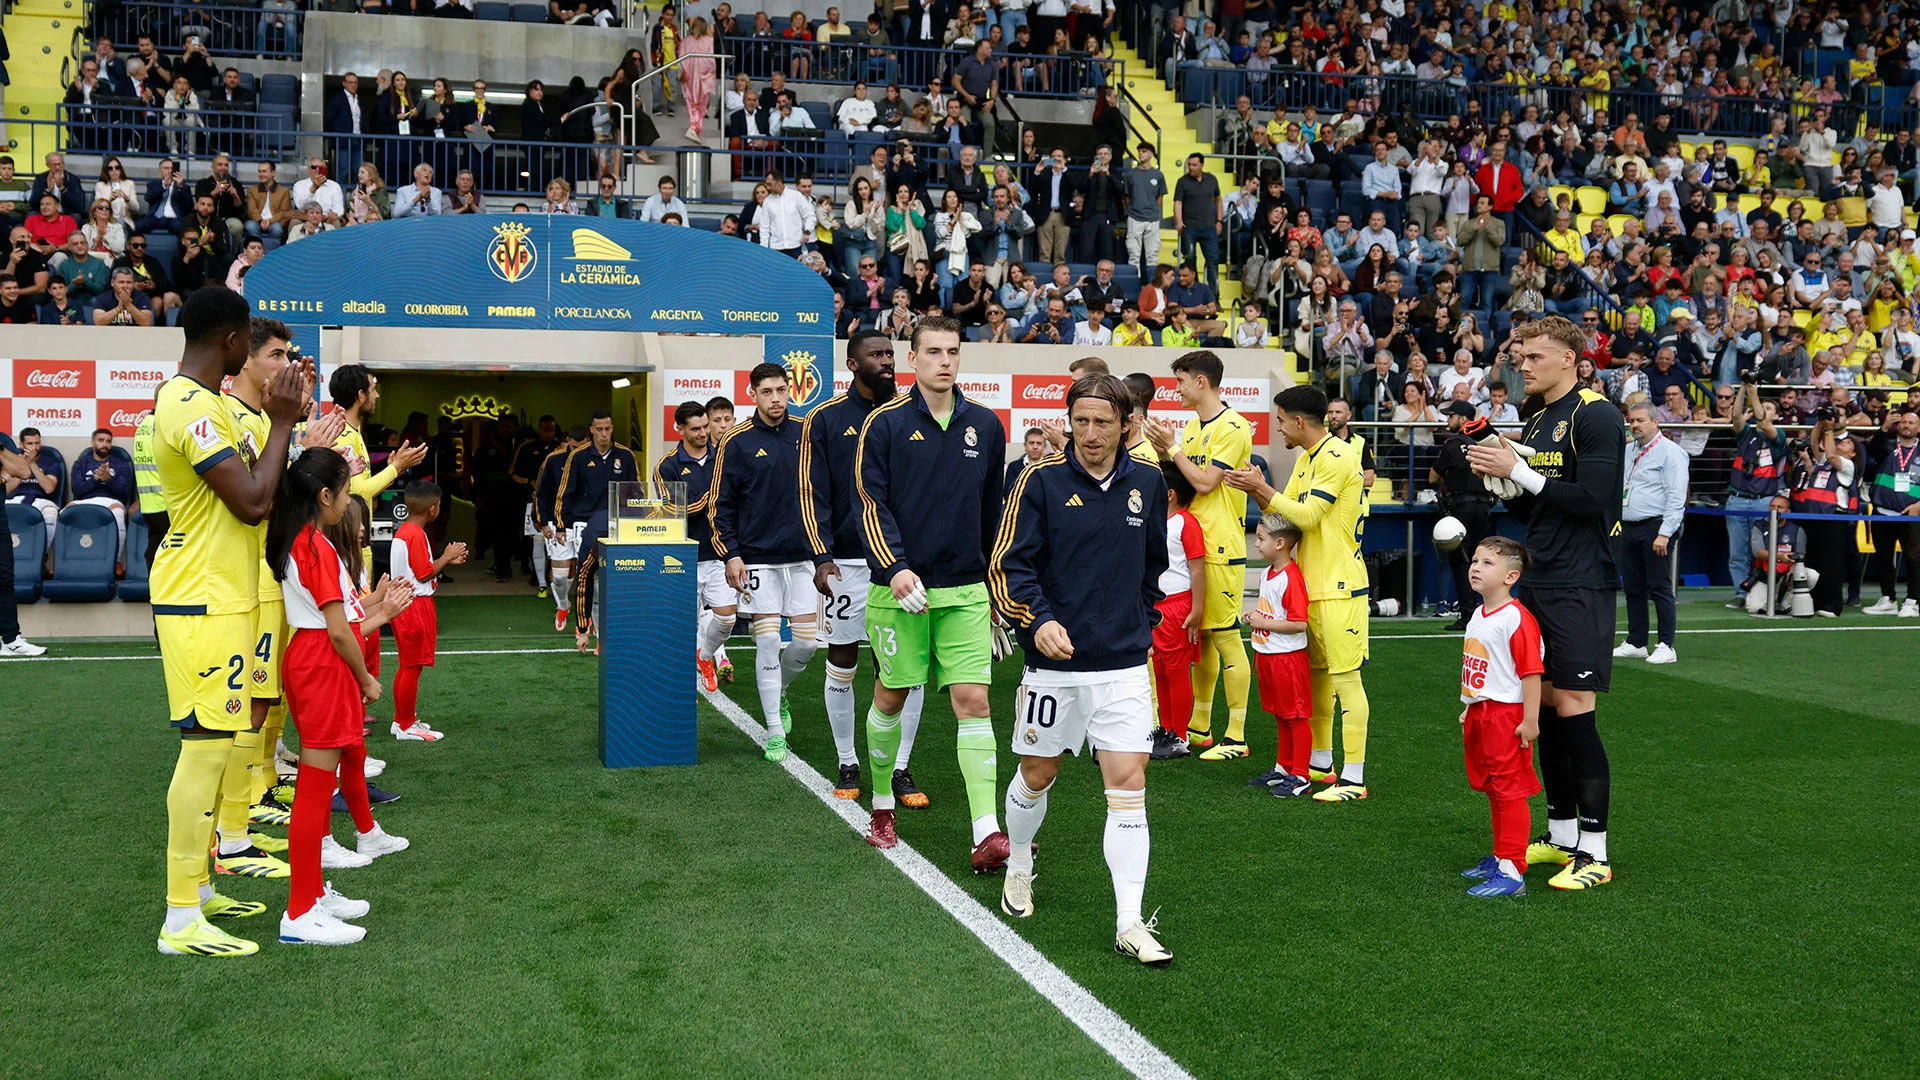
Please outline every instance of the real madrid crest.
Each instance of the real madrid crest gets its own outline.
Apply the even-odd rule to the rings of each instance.
[[[1141,512],[1143,508],[1143,500],[1141,494],[1138,489],[1131,489],[1129,493],[1128,501],[1127,505],[1130,512],[1137,514]]]
[[[80,547],[84,549],[91,548],[94,543],[93,537],[89,534],[83,533],[79,538],[78,542]]]
[[[977,446],[978,438],[976,430],[973,426],[969,426],[965,429],[964,436],[964,442],[969,447]]]

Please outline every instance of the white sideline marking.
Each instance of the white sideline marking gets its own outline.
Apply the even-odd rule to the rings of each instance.
[[[1129,1072],[1143,1080],[1192,1080],[1181,1066],[964,891],[903,840],[895,848],[881,851],[901,872]],[[796,755],[790,752],[781,767],[845,822],[858,836],[865,837],[868,817],[856,802],[834,798],[829,781]],[[744,709],[724,696],[702,692],[702,696],[757,745],[764,746],[768,733]]]
[[[1705,635],[1834,632],[1884,632],[1920,630],[1920,622],[1903,625],[1832,626],[1828,625],[1681,629],[1676,631],[1679,635]],[[95,656],[0,657],[0,665],[12,663],[133,661],[159,661],[158,652],[137,655]],[[494,649],[438,650],[437,656],[479,656],[576,654],[575,648],[520,648],[516,649]],[[1457,639],[1457,635],[1442,632],[1426,634],[1370,634],[1370,641],[1433,640]],[[382,655],[396,655],[389,650]]]

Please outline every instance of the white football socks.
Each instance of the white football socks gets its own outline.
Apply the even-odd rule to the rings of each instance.
[[[1577,849],[1580,839],[1580,833],[1578,819],[1558,819],[1548,818],[1548,834],[1549,842],[1570,851]]]
[[[1010,850],[1007,865],[1008,870],[1032,873],[1034,860],[1032,842],[1047,813],[1047,792],[1051,785],[1038,791],[1031,790],[1020,770],[1016,769],[1005,798],[1005,811]]]
[[[184,930],[203,914],[199,903],[188,906],[167,905],[164,926],[165,933],[178,933]]]
[[[907,769],[920,722],[925,698],[925,686],[916,686],[908,691],[900,718],[901,730],[900,746],[893,769],[898,770]]]
[[[856,712],[853,683],[858,669],[837,667],[829,660],[825,666],[824,700],[830,727],[840,766],[858,764],[855,741]]]
[[[703,615],[700,625],[698,655],[704,659],[715,659],[718,655],[717,651],[730,633],[735,620],[734,615],[720,616],[709,610]]]
[[[1578,840],[1577,850],[1585,852],[1597,861],[1604,863],[1609,861],[1607,851],[1607,837],[1604,831],[1599,832],[1581,831]]]
[[[531,546],[533,568],[536,580],[540,587],[547,587],[549,580],[549,562],[544,543],[540,538],[536,537]]]
[[[781,721],[782,671],[781,642],[778,634],[779,618],[768,620],[755,619],[753,628],[756,651],[755,681],[762,704],[763,716],[770,734],[784,736],[784,728]],[[771,628],[765,626],[770,620]]]
[[[790,624],[792,639],[783,651],[780,664],[781,674],[781,688],[783,693],[805,668],[818,648],[817,633],[817,624],[813,622],[795,622]]]
[[[1333,754],[1331,748],[1323,750],[1315,749],[1310,751],[1310,768],[1323,771],[1331,770],[1333,765]]]
[[[236,855],[247,850],[252,845],[244,826],[237,837],[229,837],[225,830],[217,830],[219,838],[218,849],[220,855]]]
[[[568,612],[571,608],[571,568],[553,567],[551,575],[551,594],[559,611]]]
[[[1364,762],[1349,761],[1342,767],[1340,775],[1342,782],[1359,785],[1364,784]]]
[[[1121,933],[1140,919],[1150,847],[1144,790],[1134,791],[1106,789],[1108,808],[1105,826],[1103,849],[1112,880],[1116,899],[1116,930]]]

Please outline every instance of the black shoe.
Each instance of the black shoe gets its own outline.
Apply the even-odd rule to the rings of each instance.
[[[1150,756],[1152,760],[1171,760],[1191,756],[1192,752],[1186,741],[1163,727],[1156,727],[1151,737],[1152,745]]]
[[[1466,630],[1469,623],[1469,619],[1463,616],[1450,623],[1445,629],[1455,632],[1461,632]]]
[[[927,807],[930,801],[926,795],[918,789],[908,769],[897,769],[892,772],[891,789],[899,804],[909,808],[919,809]]]
[[[858,799],[860,794],[860,770],[858,764],[841,764],[838,771],[838,779],[835,785],[834,793],[836,797],[849,800]]]

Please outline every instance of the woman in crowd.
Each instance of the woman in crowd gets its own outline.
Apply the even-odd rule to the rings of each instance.
[[[654,144],[660,139],[658,129],[645,110],[632,108],[638,86],[648,69],[646,60],[640,49],[629,49],[620,65],[606,80],[600,97],[608,111],[610,130],[607,134],[608,141],[619,144],[628,133],[623,123],[630,117],[633,129],[631,135],[634,145],[641,148],[636,151],[636,158],[642,164],[655,164],[654,158],[643,149]],[[614,171],[617,176],[621,169],[616,152],[612,157]],[[601,137],[596,132],[596,142]]]
[[[1033,317],[1037,310],[1035,285],[1023,264],[1015,262],[1009,266],[1006,279],[997,292],[997,300],[1015,327],[1015,331]]]
[[[371,161],[360,164],[358,172],[358,181],[352,191],[347,216],[352,224],[360,224],[388,219],[391,215],[391,193],[385,188],[380,169]]]
[[[880,243],[885,235],[885,207],[873,198],[873,185],[867,176],[856,176],[852,182],[843,213],[845,232],[842,243],[843,263],[847,277],[856,276],[859,263],[864,257],[878,260]]]
[[[579,214],[581,210],[572,202],[572,186],[570,181],[563,177],[555,177],[549,180],[545,188],[544,200],[541,212],[549,214]]]
[[[885,212],[886,253],[884,257],[885,275],[898,282],[911,262],[924,262],[927,254],[924,232],[926,223],[925,209],[908,185],[902,183],[893,191],[893,200]]]
[[[110,265],[126,251],[127,229],[113,217],[111,203],[104,199],[96,199],[91,205],[89,219],[80,229],[85,236],[92,255],[103,259]]]
[[[100,175],[94,186],[94,199],[108,201],[113,221],[129,230],[143,208],[134,182],[127,177],[120,158],[109,156],[103,162]]]
[[[1324,338],[1330,327],[1334,325],[1338,316],[1337,301],[1331,293],[1326,278],[1316,276],[1310,279],[1306,292],[1298,304],[1294,344],[1297,354],[1310,360],[1309,370],[1318,370],[1324,359]]]
[[[748,203],[743,206],[739,219],[742,224],[742,236],[759,243],[760,226],[757,221],[759,210],[769,196],[770,192],[766,184],[763,182],[755,184]]]
[[[704,118],[715,86],[717,71],[716,61],[709,55],[715,52],[715,41],[709,24],[705,18],[696,16],[689,20],[687,38],[682,42],[684,59],[680,63],[679,79],[687,106],[689,124],[687,134],[691,142],[702,142]]]
[[[912,330],[919,320],[911,304],[911,295],[908,289],[896,286],[893,295],[893,306],[883,312],[877,321],[876,328],[895,340],[905,341],[911,338]]]
[[[949,187],[942,196],[941,209],[935,214],[934,225],[937,251],[941,253],[938,275],[940,301],[943,307],[950,306],[953,285],[968,276],[970,259],[969,239],[981,231],[981,224],[974,215],[966,211],[958,191]]]
[[[909,291],[912,310],[923,313],[931,306],[941,306],[942,288],[928,258],[920,257],[915,260],[909,276],[901,281],[900,285]]]
[[[184,75],[177,75],[162,103],[168,153],[174,155],[199,153],[199,130],[202,126],[200,100]]]

